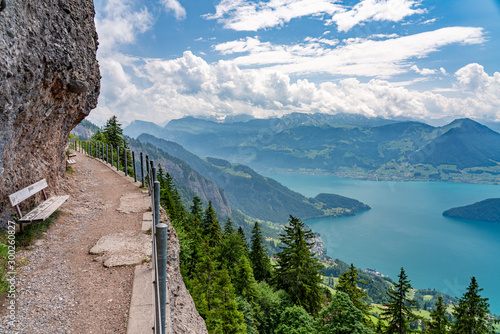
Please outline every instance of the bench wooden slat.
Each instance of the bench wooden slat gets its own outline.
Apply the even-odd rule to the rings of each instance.
[[[14,193],[10,195],[9,194],[9,199],[13,207],[14,206],[15,206],[23,201],[28,198],[42,190],[48,187],[47,183],[45,179],[42,179],[42,180],[35,183]]]
[[[62,205],[69,197],[69,195],[64,196],[54,196],[43,202],[36,208],[24,216],[18,221],[22,222],[30,222],[42,220],[42,221],[46,219]]]

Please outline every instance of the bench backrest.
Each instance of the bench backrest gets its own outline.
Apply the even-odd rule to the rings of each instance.
[[[42,179],[42,180],[35,183],[14,193],[14,194],[9,195],[9,199],[13,207],[14,206],[15,206],[23,201],[28,198],[34,195],[40,191],[48,187],[47,183],[45,179]]]

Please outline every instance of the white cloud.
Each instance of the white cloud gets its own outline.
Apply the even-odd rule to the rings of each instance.
[[[408,16],[426,13],[425,9],[418,8],[420,1],[412,0],[363,0],[352,7],[344,6],[333,0],[281,0],[259,1],[229,0],[222,0],[216,7],[216,13],[205,15],[206,19],[215,19],[226,28],[241,31],[254,31],[283,25],[295,18],[310,16],[317,17],[325,15],[331,17],[325,20],[326,25],[337,24],[337,31],[347,31],[360,24],[375,21],[385,21],[398,22]]]
[[[242,31],[255,31],[262,29],[278,26],[282,26],[286,23],[295,18],[312,15],[331,14],[340,11],[342,7],[331,0],[274,0],[257,2],[240,0],[222,0],[216,7],[216,13],[204,16],[208,19],[215,19],[220,23],[224,24],[224,28]]]
[[[114,52],[115,48],[120,45],[134,43],[138,34],[143,33],[152,27],[154,20],[152,15],[146,7],[139,9],[133,8],[133,1],[128,0],[108,0],[102,11],[98,11],[95,20],[97,30],[99,37],[99,53]]]
[[[458,70],[455,74],[457,80],[456,87],[464,93],[469,96],[467,99],[472,108],[477,108],[477,110],[471,109],[470,111],[476,114],[477,116],[489,118],[493,120],[500,121],[500,72],[495,72],[491,77],[486,73],[483,66],[476,63],[472,63]]]
[[[410,69],[414,71],[419,74],[426,76],[434,74],[438,73],[437,72],[437,70],[425,68],[419,69],[420,68],[416,65],[413,65]]]
[[[348,31],[358,24],[373,21],[389,21],[396,22],[400,21],[406,17],[416,14],[423,14],[427,10],[418,8],[419,2],[412,0],[363,0],[357,4],[351,9],[334,14],[332,18],[326,23],[335,23],[337,26],[339,31]]]
[[[186,11],[184,7],[180,4],[178,0],[161,0],[161,2],[164,6],[167,11],[173,11],[175,16],[177,20],[181,20],[186,18]]]
[[[187,50],[182,57],[171,60],[154,59],[140,60],[125,59],[126,65],[112,58],[100,64],[103,74],[103,88],[98,108],[91,115],[91,120],[100,117],[104,120],[111,115],[111,111],[118,113],[121,120],[125,123],[138,119],[160,123],[187,115],[214,117],[220,119],[228,115],[248,114],[258,117],[278,116],[292,112],[311,112],[334,113],[341,112],[360,113],[370,116],[383,116],[388,117],[403,116],[423,119],[438,118],[449,115],[496,119],[500,119],[500,72],[489,76],[479,64],[469,64],[455,73],[456,89],[466,91],[468,95],[464,98],[448,97],[432,92],[418,92],[384,80],[373,79],[365,83],[353,78],[325,82],[317,84],[304,79],[294,81],[286,74],[269,70],[243,70],[233,63],[222,61],[211,64]],[[135,84],[142,79],[147,80],[147,84]]]
[[[392,34],[374,34],[369,37],[369,39],[385,39],[401,37],[398,34],[394,33]]]
[[[421,23],[423,25],[429,24],[433,23],[437,21],[437,18],[431,18],[433,19],[429,19]]]
[[[267,66],[271,69],[289,74],[307,74],[326,73],[334,75],[379,77],[384,78],[407,72],[411,60],[425,57],[445,46],[453,43],[470,44],[484,43],[482,28],[470,27],[450,27],[418,34],[382,40],[375,40],[358,38],[346,40],[335,48],[313,39],[294,45],[278,45],[267,42],[261,42],[258,37],[242,39],[215,45],[214,49],[224,54],[243,54],[231,60],[236,64],[243,67],[252,66]],[[426,74],[430,74],[427,70]]]

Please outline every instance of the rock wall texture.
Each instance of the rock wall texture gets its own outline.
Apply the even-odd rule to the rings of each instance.
[[[98,44],[94,21],[94,6],[92,0],[47,0],[43,1],[27,0],[0,0],[0,228],[15,213],[6,196],[41,179],[46,178],[52,193],[57,191],[58,179],[65,171],[65,148],[69,133],[96,105],[100,86],[100,75],[96,55]]]
[[[165,212],[162,208],[160,216],[162,222],[168,225],[168,240],[167,263],[168,268],[167,273],[167,285],[170,310],[168,326],[170,330],[167,330],[167,333],[176,334],[208,334],[205,322],[196,309],[192,298],[189,292],[186,288],[180,272],[180,262],[179,258],[180,248],[178,237]]]

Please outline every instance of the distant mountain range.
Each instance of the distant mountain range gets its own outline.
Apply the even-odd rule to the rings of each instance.
[[[171,121],[164,128],[148,122],[135,121],[123,130],[125,134],[135,137],[145,132],[156,137],[177,142],[190,151],[202,157],[211,156],[245,164],[260,171],[273,172],[331,174],[340,176],[390,180],[433,180],[484,183],[499,183],[500,167],[500,134],[470,119],[457,119],[444,126],[436,127],[413,121],[398,121],[381,118],[370,118],[354,114],[338,114],[334,115],[293,113],[280,118],[254,119],[243,122],[220,123],[189,117]]]

